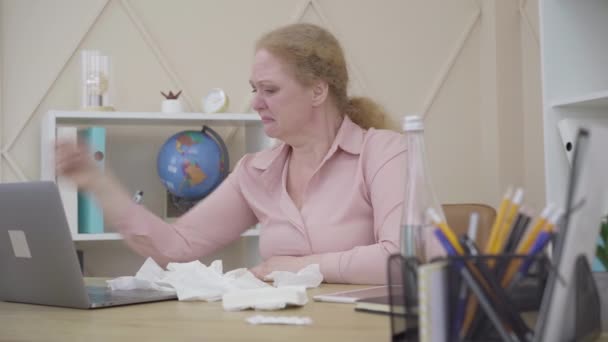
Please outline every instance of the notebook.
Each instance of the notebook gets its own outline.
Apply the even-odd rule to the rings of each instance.
[[[377,297],[367,298],[359,300],[355,303],[355,310],[363,312],[377,313],[390,314],[391,310],[390,304],[390,299],[389,295]],[[395,298],[400,302],[394,303],[395,307],[394,309],[396,313],[405,314],[405,308],[403,298],[405,297],[397,297]]]
[[[326,302],[343,303],[355,303],[359,300],[369,298],[384,296],[388,296],[388,286],[375,286],[361,289],[342,291],[325,294],[317,295],[313,296],[313,300],[318,301]]]
[[[421,342],[430,341],[446,341],[447,337],[446,333],[448,328],[447,305],[447,261],[438,261],[436,262],[421,265],[418,269],[419,324],[419,339]]]
[[[0,183],[0,259],[0,300],[15,302],[86,309],[176,299],[175,293],[151,290],[111,291],[105,287],[86,287],[81,273],[77,255],[63,208],[58,188],[54,182],[38,182]]]

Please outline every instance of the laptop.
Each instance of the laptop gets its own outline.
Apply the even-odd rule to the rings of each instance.
[[[35,182],[4,183],[0,184],[0,300],[14,302],[84,309],[97,308],[176,299],[176,295],[170,292],[151,290],[128,290],[113,291],[105,287],[87,287],[84,282],[75,248],[67,222],[58,189],[54,182],[46,181]]]

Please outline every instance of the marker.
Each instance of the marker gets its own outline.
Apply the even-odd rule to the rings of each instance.
[[[143,191],[141,190],[137,190],[139,191],[136,191],[133,197],[133,202],[137,204],[141,204],[143,200]]]

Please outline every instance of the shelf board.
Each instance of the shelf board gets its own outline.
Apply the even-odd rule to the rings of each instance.
[[[210,114],[204,113],[171,113],[149,112],[99,112],[77,111],[50,111],[48,114],[54,116],[57,125],[81,125],[86,124],[93,125],[126,125],[130,124],[163,125],[171,124],[196,125],[202,122],[212,122],[218,125],[235,125],[235,123],[248,124],[261,124],[261,120],[258,114],[252,113],[214,113]]]
[[[99,234],[77,234],[72,236],[73,241],[103,241],[122,240],[122,236],[118,233],[103,233]],[[259,236],[259,228],[255,227],[257,228],[253,228],[246,230],[241,236],[245,237],[254,236]]]
[[[608,109],[608,90],[603,90],[605,91],[600,91],[569,98],[552,102],[552,107],[583,107],[600,108],[604,108]]]
[[[78,234],[72,235],[73,241],[93,241],[114,240],[121,240],[122,236],[118,233],[100,233],[98,234]]]

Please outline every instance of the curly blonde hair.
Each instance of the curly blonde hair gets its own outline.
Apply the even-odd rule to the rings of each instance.
[[[330,95],[334,100],[340,112],[345,114],[355,123],[366,130],[371,127],[378,128],[386,128],[390,126],[389,117],[382,107],[372,100],[366,97],[348,97],[347,90],[349,76],[343,51],[339,42],[330,32],[316,25],[304,23],[299,23],[281,27],[265,34],[256,42],[255,50],[264,49],[279,58],[291,68],[297,80],[304,85],[310,85],[316,80],[320,79],[328,83]]]

